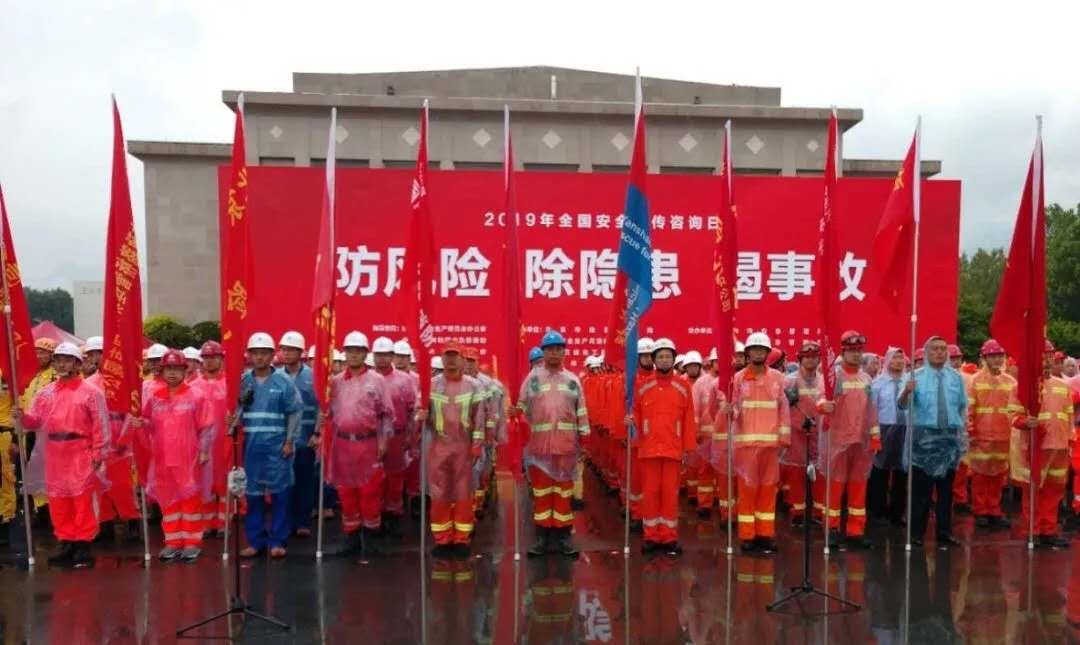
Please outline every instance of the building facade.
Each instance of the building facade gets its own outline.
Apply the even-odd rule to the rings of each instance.
[[[337,158],[339,167],[401,168],[413,166],[418,142],[417,111],[425,98],[430,102],[429,156],[433,166],[445,170],[502,168],[503,105],[511,107],[517,168],[524,171],[626,172],[631,152],[634,82],[631,76],[550,67],[355,74],[294,73],[292,92],[244,92],[247,161],[250,165],[315,166],[324,164],[330,107],[338,107]],[[643,77],[644,94],[649,121],[647,161],[650,173],[718,173],[721,135],[726,120],[732,120],[734,165],[738,174],[798,176],[822,174],[829,108],[782,107],[780,88],[720,85]],[[127,150],[144,163],[147,248],[147,310],[152,314],[166,314],[188,323],[219,319],[218,167],[228,163],[232,144],[132,141]],[[899,167],[898,160],[844,160],[843,171],[847,176],[893,176]],[[861,122],[862,109],[837,109],[842,132]],[[938,174],[941,162],[923,161],[923,176]],[[240,91],[224,90],[223,103],[234,109]]]

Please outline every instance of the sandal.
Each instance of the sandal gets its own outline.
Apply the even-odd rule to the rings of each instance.
[[[285,547],[274,547],[270,549],[270,557],[274,559],[281,559],[286,557],[287,553]]]
[[[243,549],[239,552],[239,558],[249,559],[254,558],[262,554],[262,550],[253,548],[255,547],[248,546]]]

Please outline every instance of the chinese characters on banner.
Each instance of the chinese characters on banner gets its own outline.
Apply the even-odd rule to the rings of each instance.
[[[550,326],[568,336],[568,360],[577,369],[585,356],[602,351],[613,292],[625,177],[617,174],[531,173],[518,173],[517,191],[523,313],[527,342],[533,343]],[[791,354],[802,338],[817,338],[815,256],[821,194],[818,178],[740,177],[739,249],[736,283],[740,305],[737,337],[763,329]],[[505,260],[499,250],[507,215],[501,212],[502,178],[500,172],[432,171],[429,180],[440,199],[432,203],[438,264],[434,278],[436,343],[454,338],[479,347],[484,356],[505,334],[500,297]],[[398,339],[403,333],[389,303],[399,289],[405,240],[409,170],[341,169],[338,173],[339,228],[335,255],[339,337],[353,329]],[[653,307],[643,320],[644,335],[672,337],[682,350],[709,351],[711,331],[706,310],[710,285],[713,232],[717,226],[715,177],[659,175],[650,178],[653,239]],[[256,275],[279,287],[250,303],[256,325],[274,334],[308,325],[302,311],[311,294],[310,274],[318,233],[318,209],[322,178],[318,168],[254,167],[250,202],[267,222],[254,232]],[[840,261],[833,273],[839,310],[847,326],[865,332],[872,351],[907,339],[907,317],[894,314],[869,287],[875,264],[870,254],[875,227],[892,179],[843,178],[836,198]],[[928,181],[924,184],[920,337],[936,332],[951,338],[955,335],[959,222],[959,181]]]

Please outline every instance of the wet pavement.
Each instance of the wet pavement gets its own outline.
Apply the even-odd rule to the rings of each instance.
[[[641,556],[638,536],[632,537],[630,558],[623,556],[623,526],[616,499],[603,495],[590,473],[586,481],[586,509],[577,513],[575,538],[583,553],[576,562],[553,556],[540,560],[514,559],[513,483],[501,477],[497,510],[479,521],[473,557],[439,560],[422,554],[415,536],[391,547],[384,556],[370,560],[314,558],[314,540],[293,540],[287,561],[244,561],[241,574],[245,597],[258,609],[290,624],[287,633],[250,620],[244,628],[240,619],[217,622],[193,633],[198,640],[223,639],[231,632],[252,643],[756,643],[1080,643],[1080,543],[1066,551],[1028,551],[1022,531],[975,531],[971,516],[959,516],[956,533],[965,546],[939,551],[933,543],[906,555],[903,531],[874,525],[869,534],[876,543],[871,551],[822,553],[821,529],[816,530],[812,553],[812,581],[818,588],[860,605],[852,614],[818,616],[827,609],[840,610],[839,603],[815,599],[785,605],[776,613],[764,609],[802,581],[802,533],[782,522],[780,554],[770,557],[727,554],[727,532],[718,520],[702,521],[684,504],[681,531],[686,552],[679,558]],[[176,629],[227,608],[233,567],[220,559],[222,540],[210,540],[199,563],[143,566],[141,546],[96,547],[97,565],[91,570],[53,571],[44,563],[53,543],[43,541],[33,573],[0,556],[0,643],[173,643]],[[530,544],[531,531],[526,527],[520,536],[522,550]],[[337,539],[337,525],[328,522],[328,543]]]

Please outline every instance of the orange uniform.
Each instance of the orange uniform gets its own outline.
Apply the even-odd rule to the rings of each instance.
[[[726,476],[721,482],[721,476],[727,474],[728,415],[719,415],[719,405],[726,400],[726,396],[717,387],[717,379],[715,375],[704,373],[692,386],[694,406],[698,425],[697,451],[698,455],[697,483],[698,509],[710,509],[717,494],[718,487],[721,491],[718,500],[722,518],[726,518],[727,513],[734,496],[728,489]]]
[[[988,369],[984,369],[973,376],[968,384],[969,440],[968,459],[972,473],[973,512],[977,516],[1001,517],[1002,513],[1000,502],[1009,466],[1009,443],[1013,417],[1024,410],[1017,399],[1017,380],[1002,371],[995,375]]]
[[[819,471],[828,474],[830,482],[828,517],[829,529],[838,529],[841,512],[841,502],[846,492],[848,513],[844,534],[850,538],[864,535],[866,522],[866,487],[875,448],[880,447],[880,435],[875,404],[871,395],[871,377],[859,368],[849,372],[846,368],[837,370],[835,406],[827,430],[830,436],[819,439]],[[816,496],[823,500],[825,477],[817,477],[821,485]]]
[[[953,506],[969,505],[971,502],[968,489],[968,484],[971,479],[971,457],[970,453],[966,453],[962,456],[958,465],[954,479],[953,488]],[[974,375],[958,369],[956,370],[960,375],[966,389],[969,393],[968,398],[968,406],[969,412],[972,407],[972,400],[970,394]]]
[[[1036,479],[1035,524],[1035,534],[1039,536],[1052,536],[1058,534],[1057,519],[1057,507],[1063,496],[1068,469],[1068,448],[1073,435],[1073,396],[1069,387],[1062,379],[1050,376],[1043,381],[1041,408],[1038,415],[1039,425],[1036,431],[1035,443],[1040,471]],[[1027,449],[1019,450],[1019,465],[1013,478],[1024,483],[1024,490],[1022,508],[1025,527],[1027,525],[1030,502],[1030,469]],[[1030,442],[1024,414],[1015,416],[1014,426],[1020,429],[1020,444],[1026,448]]]
[[[634,421],[640,430],[639,453],[641,464],[643,497],[642,506],[644,533],[646,541],[662,544],[677,542],[679,471],[685,455],[697,447],[697,426],[689,380],[670,371],[666,374],[658,372],[654,376],[638,386],[634,403]]]
[[[791,444],[790,409],[784,389],[784,375],[768,367],[759,375],[751,366],[740,371],[734,376],[733,390],[735,466],[739,480],[738,501],[738,522],[740,539],[746,541],[758,538],[772,539],[775,534],[775,505],[779,471],[778,457],[780,448]]]

